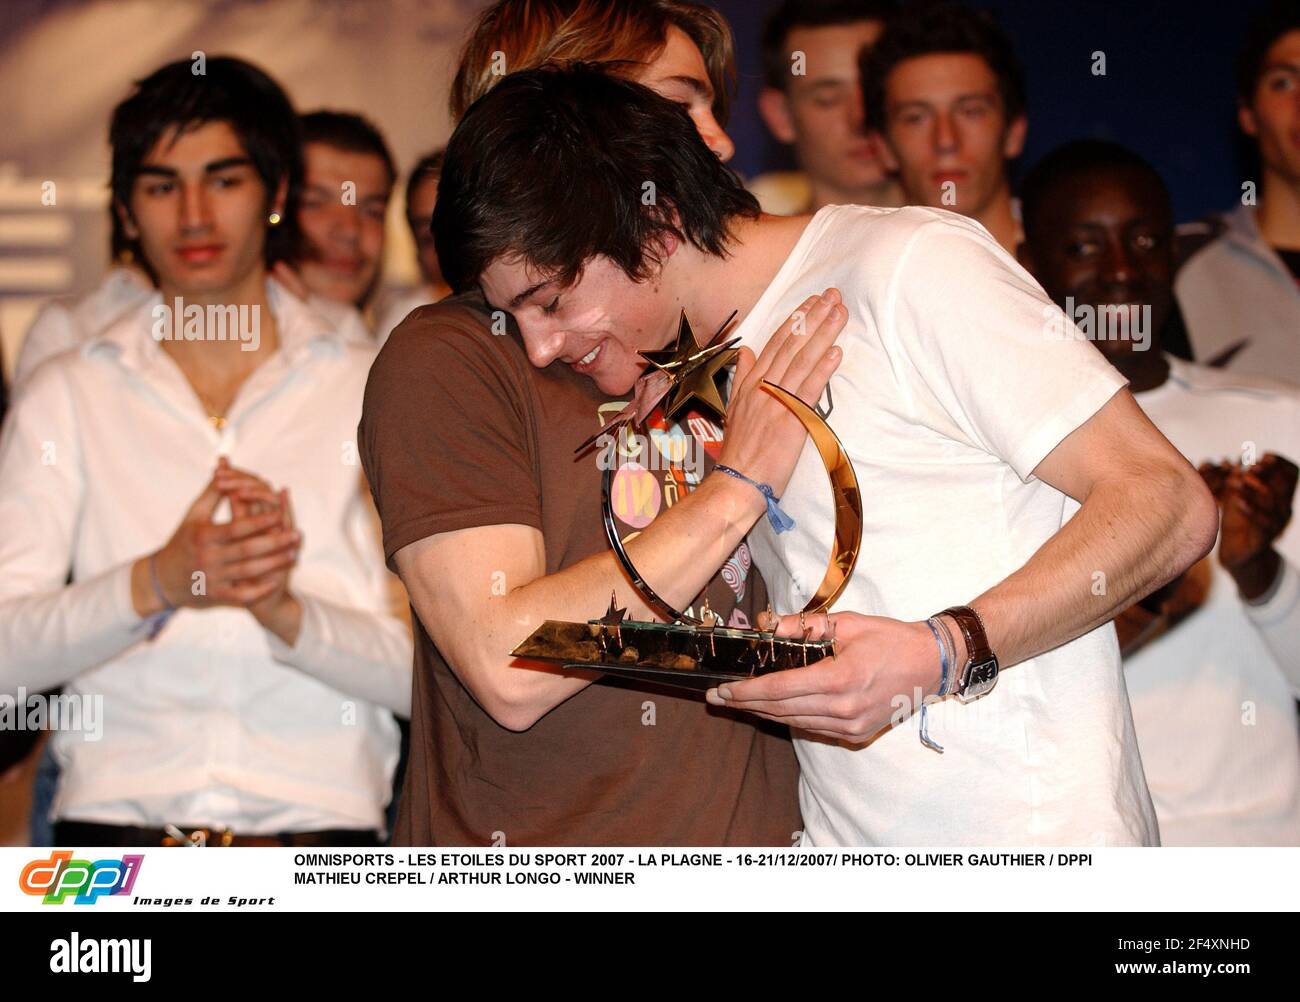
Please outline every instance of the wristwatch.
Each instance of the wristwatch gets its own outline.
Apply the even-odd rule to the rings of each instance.
[[[966,643],[967,655],[965,663],[959,670],[953,691],[961,702],[966,703],[985,695],[995,687],[999,672],[999,663],[990,648],[984,627],[978,615],[971,607],[946,608],[940,615],[948,615],[958,624]]]

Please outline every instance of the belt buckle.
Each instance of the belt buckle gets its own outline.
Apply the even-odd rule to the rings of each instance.
[[[163,827],[166,835],[162,841],[163,846],[206,847],[213,838],[214,832],[208,828],[199,828],[191,831],[188,835],[175,825],[169,823]],[[227,827],[215,833],[217,840],[214,844],[224,847],[232,846],[235,837],[234,832]]]

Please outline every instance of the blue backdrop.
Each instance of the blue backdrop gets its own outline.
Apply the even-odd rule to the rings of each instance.
[[[1029,132],[1026,152],[1017,165],[1018,175],[1052,147],[1080,137],[1105,138],[1124,144],[1151,160],[1169,183],[1179,221],[1237,204],[1244,179],[1256,180],[1247,145],[1240,139],[1235,116],[1234,61],[1251,16],[1263,6],[1263,0],[1193,0],[1187,3],[1168,0],[979,0],[972,5],[992,10],[1015,43],[1026,73],[1029,96]],[[738,149],[734,164],[745,176],[794,165],[787,152],[767,135],[754,105],[761,82],[760,32],[764,16],[775,5],[765,0],[715,0],[714,5],[731,21],[737,39],[740,92],[729,129]],[[1092,75],[1092,52],[1106,53],[1106,76]]]

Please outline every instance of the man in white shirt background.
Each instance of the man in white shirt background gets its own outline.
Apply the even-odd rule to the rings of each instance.
[[[1125,649],[1125,671],[1141,753],[1165,845],[1300,845],[1300,744],[1295,701],[1300,683],[1300,532],[1289,524],[1300,454],[1300,392],[1286,384],[1189,363],[1162,352],[1160,335],[1172,307],[1175,246],[1169,194],[1153,167],[1121,146],[1086,140],[1059,148],[1036,165],[1023,184],[1027,241],[1020,256],[1066,313],[1087,320],[1097,348],[1123,373],[1143,410],[1210,482],[1221,508],[1222,529],[1218,548],[1169,586],[1126,611],[1116,620]]]
[[[1214,502],[1200,477],[1141,414],[1119,375],[1085,343],[1043,338],[1044,309],[1057,313],[1032,279],[973,222],[938,210],[831,206],[811,218],[762,216],[757,207],[714,219],[722,194],[744,196],[678,110],[642,87],[576,68],[513,73],[470,110],[448,144],[434,222],[436,244],[453,289],[480,285],[490,305],[511,309],[535,367],[565,358],[609,395],[627,393],[645,367],[637,351],[660,349],[673,338],[683,308],[698,330],[715,330],[737,309],[735,335],[754,351],[812,289],[835,285],[849,311],[828,419],[855,465],[864,501],[863,552],[837,614],[808,624],[815,636],[838,628],[839,655],[831,661],[721,687],[710,699],[797,727],[805,840],[819,844],[1151,844],[1158,836],[1134,737],[1111,617],[1203,556],[1214,537]],[[803,607],[822,578],[835,519],[817,453],[807,447],[782,500],[796,526],[778,537],[762,523],[749,538],[775,601],[787,612]],[[619,177],[586,172],[582,187],[571,184],[592,150],[613,145],[625,162]],[[931,740],[908,712],[915,693],[985,696],[970,707],[950,698],[930,708]],[[658,201],[647,204],[624,178],[654,178]],[[525,157],[538,166],[521,186],[516,167]],[[643,123],[635,138],[617,140],[627,121]],[[754,490],[748,517],[758,520],[764,497]]]
[[[898,175],[906,204],[948,209],[979,221],[1005,250],[1014,254],[1021,235],[1017,204],[1010,193],[1009,164],[1022,153],[1027,131],[1025,79],[1012,44],[986,11],[974,11],[957,3],[913,3],[889,21],[882,36],[862,55],[863,106],[884,164]]]
[[[782,0],[765,21],[762,42],[765,81],[757,105],[768,131],[781,143],[792,146],[800,171],[759,175],[749,185],[766,212],[801,215],[831,204],[903,205],[902,189],[883,164],[866,130],[859,70],[859,54],[879,37],[886,19],[898,9],[895,0]]]
[[[390,609],[389,582],[355,453],[355,429],[371,351],[267,277],[267,266],[292,255],[297,236],[292,211],[303,171],[292,106],[274,81],[242,60],[211,57],[201,75],[186,61],[170,64],[140,83],[112,119],[113,200],[126,234],[157,277],[160,292],[87,343],[38,366],[19,394],[0,441],[0,522],[26,527],[0,543],[0,688],[9,694],[64,685],[66,698],[103,701],[99,740],[59,730],[52,743],[63,772],[54,810],[57,840],[104,845],[182,842],[198,830],[213,844],[365,844],[381,837],[398,734],[390,712],[409,713],[411,648],[408,625]]]

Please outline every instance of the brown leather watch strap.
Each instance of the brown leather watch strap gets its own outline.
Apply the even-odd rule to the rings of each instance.
[[[984,627],[977,613],[970,607],[961,606],[945,609],[939,615],[947,615],[955,621],[961,630],[967,646],[967,664],[979,663],[990,660],[993,656]]]

